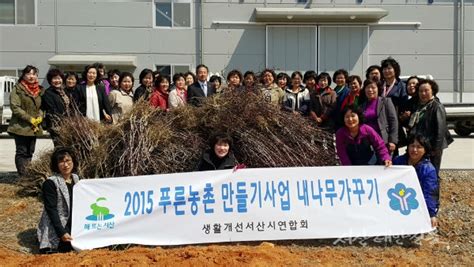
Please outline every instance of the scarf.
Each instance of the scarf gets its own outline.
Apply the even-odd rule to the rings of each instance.
[[[316,87],[316,92],[318,95],[322,95],[322,94],[330,92],[332,90],[329,86],[325,88],[319,87],[320,86]]]
[[[334,89],[335,93],[336,91],[337,96],[338,96],[342,93],[344,88],[345,88],[345,85],[341,85],[343,86],[336,86]]]
[[[178,90],[176,92],[178,97],[182,100],[183,104],[186,104],[187,102],[187,91],[185,90],[181,90],[177,88],[174,90]]]
[[[397,80],[395,78],[394,81],[390,84],[392,85],[389,85],[385,82],[384,81],[383,87],[384,89],[383,96],[387,97],[389,93],[390,93],[394,86]]]
[[[63,102],[65,110],[65,113],[69,115],[70,111],[70,106],[71,102],[69,97],[68,96],[65,92],[63,88],[59,87],[61,88],[55,88],[56,91],[60,96]]]
[[[408,125],[410,129],[417,125],[420,119],[423,118],[424,115],[429,106],[430,107],[434,100],[434,98],[424,105],[419,107],[416,112],[413,113],[410,118],[409,123]]]
[[[356,109],[358,105],[359,93],[360,95],[360,89],[356,94],[352,94],[352,92],[348,95],[346,96],[341,105],[341,110],[343,110],[346,105],[350,105],[353,104]]]
[[[33,96],[33,97],[37,97],[39,95],[40,89],[38,81],[35,82],[30,84],[23,80],[20,83],[23,85],[27,92]]]
[[[146,87],[146,92],[149,94],[147,95],[151,95],[154,90],[153,87]]]
[[[90,86],[86,85],[86,117],[92,120],[99,121],[100,123],[100,108],[96,87],[96,85]]]

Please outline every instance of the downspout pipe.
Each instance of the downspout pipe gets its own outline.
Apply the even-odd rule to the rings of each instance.
[[[54,3],[54,30],[55,46],[54,51],[56,56],[58,53],[58,23],[57,18],[58,14],[57,9],[57,0],[55,0]]]
[[[204,48],[203,45],[203,37],[204,33],[203,32],[204,28],[203,23],[203,14],[204,0],[200,0],[199,16],[200,22],[199,21],[200,27],[200,31],[199,36],[200,34],[199,40],[200,38],[200,45],[199,43],[200,48],[199,63],[200,64],[204,64],[203,53]]]
[[[464,38],[465,36],[464,31],[465,21],[464,16],[465,18],[464,11],[465,11],[464,7],[464,0],[461,0],[460,3],[460,54],[460,58],[459,63],[460,67],[459,69],[460,73],[459,78],[460,76],[460,97],[459,99],[460,103],[463,103],[464,83]]]

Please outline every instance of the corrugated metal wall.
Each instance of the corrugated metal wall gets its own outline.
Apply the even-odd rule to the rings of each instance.
[[[55,54],[113,54],[136,55],[138,64],[135,74],[145,67],[152,68],[156,65],[171,64],[189,64],[193,67],[200,63],[199,16],[199,2],[192,2],[192,28],[182,29],[163,29],[154,27],[153,0],[129,1],[117,1],[65,0],[57,1],[57,47],[55,39],[55,0],[37,0],[37,26],[14,26],[0,25],[0,68],[20,68],[27,64],[38,65],[43,76],[49,67],[47,60]],[[439,82],[442,91],[452,91],[458,88],[456,80],[458,76],[457,55],[459,51],[458,15],[456,1],[440,0],[430,4],[425,0],[362,0],[360,4],[353,0],[313,0],[310,7],[379,7],[388,10],[389,14],[381,22],[421,22],[420,28],[410,25],[368,26],[368,34],[364,40],[364,28],[352,29],[346,27],[334,28],[313,24],[319,32],[317,51],[309,51],[301,65],[293,65],[302,69],[311,64],[316,64],[320,70],[334,70],[337,66],[349,68],[354,74],[363,75],[364,68],[389,56],[396,58],[401,63],[403,75],[431,73]],[[283,30],[266,30],[267,25],[230,24],[213,22],[237,21],[244,22],[254,21],[254,11],[256,7],[303,7],[307,4],[284,0],[205,0],[203,4],[203,59],[213,72],[229,71],[234,68],[257,71],[263,69],[267,61],[271,67],[277,67],[283,58],[267,59],[267,34],[272,36]],[[465,1],[465,91],[474,92],[474,1]],[[283,44],[268,45],[269,54],[280,53],[286,49]],[[287,43],[300,40],[285,30],[287,37],[274,37]],[[297,44],[303,52],[314,44]],[[344,44],[344,38],[349,38],[350,42],[340,48],[336,45]],[[312,58],[318,61],[313,63]]]

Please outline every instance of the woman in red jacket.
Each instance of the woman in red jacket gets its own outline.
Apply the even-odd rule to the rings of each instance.
[[[169,97],[168,93],[170,82],[170,77],[167,75],[160,75],[155,82],[155,89],[150,98],[150,103],[153,107],[162,109],[163,111],[167,111],[169,110],[168,105],[168,97]]]

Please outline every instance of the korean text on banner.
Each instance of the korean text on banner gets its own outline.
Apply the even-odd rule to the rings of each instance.
[[[256,168],[233,171],[229,170],[101,179],[82,180],[74,188],[72,231],[73,247],[79,250],[96,248],[116,244],[171,245],[240,241],[358,237],[418,234],[432,231],[430,219],[415,170],[408,166],[395,166],[388,168],[381,166],[352,166],[342,167]]]

